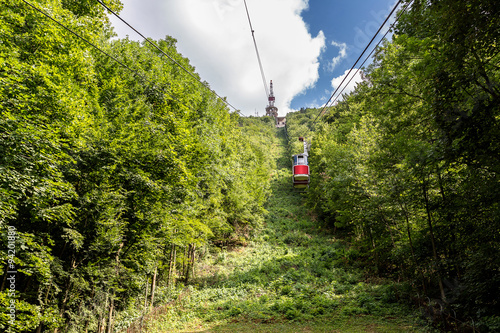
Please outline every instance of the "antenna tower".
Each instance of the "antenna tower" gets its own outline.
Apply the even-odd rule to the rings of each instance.
[[[271,79],[270,84],[270,92],[268,98],[268,105],[266,108],[266,116],[271,116],[275,118],[275,120],[277,120],[278,114],[278,108],[274,105],[275,99],[275,97],[273,91],[273,84]]]

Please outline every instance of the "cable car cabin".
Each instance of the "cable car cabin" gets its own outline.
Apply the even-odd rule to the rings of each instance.
[[[299,189],[304,189],[308,187],[310,180],[310,175],[307,157],[307,153],[305,154],[301,154],[293,155],[293,171],[292,169],[293,175],[293,184],[294,188]]]

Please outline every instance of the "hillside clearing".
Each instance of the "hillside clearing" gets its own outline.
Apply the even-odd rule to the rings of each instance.
[[[156,319],[148,323],[148,332],[403,332],[422,332],[427,331],[418,326],[417,316],[410,309],[398,302],[398,294],[406,287],[389,281],[370,279],[363,274],[363,267],[357,267],[352,261],[355,256],[355,250],[351,249],[326,230],[321,230],[301,203],[301,194],[292,191],[289,182],[290,177],[283,133],[279,132],[278,142],[274,145],[279,168],[273,173],[272,194],[267,203],[268,212],[264,228],[260,231],[255,240],[243,247],[217,249],[207,253],[197,268],[197,275],[178,297],[176,301],[166,306],[158,308]]]

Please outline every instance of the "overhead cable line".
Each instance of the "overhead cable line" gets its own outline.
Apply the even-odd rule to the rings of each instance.
[[[66,30],[85,42],[86,43],[106,56],[113,60],[132,73],[155,86],[155,83],[137,71],[128,66],[124,63],[100,48],[93,43],[70,28],[60,22],[51,16],[32,4],[25,0],[20,0],[29,6],[46,17]],[[178,102],[182,105],[192,110],[192,111],[196,111],[191,107],[187,105],[182,102],[176,97],[171,94],[167,91],[162,89],[163,91],[173,99]]]
[[[247,5],[246,0],[244,0],[244,3],[248,19],[249,24],[251,31],[254,44],[257,57],[263,82],[266,94],[266,98],[268,98],[270,94],[267,85],[267,81],[265,77],[263,68],[262,64],[257,45],[254,32],[255,32],[252,26],[252,25]]]
[[[207,84],[202,81],[197,77],[190,71],[177,61],[165,52],[159,47],[149,39],[147,38],[141,33],[127,22],[111,9],[100,0],[95,0],[98,2],[106,9],[135,32],[144,39],[144,40],[155,48],[179,67],[187,73],[207,89],[216,96],[227,105],[233,108],[237,112],[241,115],[241,112],[210,88]]]
[[[333,105],[335,102],[342,94],[345,89],[350,83],[366,62],[369,59],[380,44],[385,38],[390,31],[402,15],[413,2],[413,0],[412,0],[403,8],[395,20],[391,25],[384,35],[382,37],[375,46],[370,53],[356,70],[349,80],[336,97],[329,105]]]
[[[66,26],[34,5],[24,0],[20,0],[22,1],[52,21],[82,40],[94,48],[121,65],[123,67],[127,69],[143,79],[147,80],[146,78],[139,73],[128,66],[113,56],[104,51],[84,37],[80,35],[70,28]]]
[[[379,33],[397,8],[401,2],[403,0],[399,0],[395,5],[388,16],[387,17],[381,25],[370,41],[365,48],[354,64],[345,76],[339,85],[334,91],[327,102],[323,108],[318,114],[313,122],[313,124],[315,123],[320,116],[324,111],[336,93],[353,70],[357,64],[369,47]]]

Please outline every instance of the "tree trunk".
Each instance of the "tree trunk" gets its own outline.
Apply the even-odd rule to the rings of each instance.
[[[113,331],[113,319],[114,301],[114,291],[111,295],[110,304],[109,310],[108,321],[107,333],[112,333]]]
[[[156,283],[157,271],[157,267],[155,267],[155,269],[152,280],[151,291],[150,308],[150,310],[152,310],[154,305],[153,306],[154,300],[155,291]]]
[[[97,333],[101,333],[104,332],[105,328],[105,321],[106,317],[101,311],[99,314],[98,324]],[[109,295],[110,294],[106,293],[105,303],[104,305],[104,309],[106,309],[108,305],[108,301]]]
[[[184,282],[186,283],[187,281],[186,277],[188,273],[187,274],[186,268],[188,265],[188,258],[189,246],[185,248],[184,253],[184,257],[182,263],[182,274],[184,278]]]
[[[45,296],[43,301],[40,300],[40,306],[42,310],[42,312],[44,312],[46,304],[48,303],[48,299],[51,287],[52,287],[52,280],[51,282],[47,288],[47,291],[45,292]],[[36,333],[41,333],[41,330],[44,323],[42,320],[37,328]]]
[[[110,295],[110,303],[108,317],[107,329],[106,332],[108,333],[112,333],[113,331],[113,321],[114,303],[115,291],[113,287],[111,287],[109,291]],[[120,267],[120,255],[124,245],[123,241],[119,246],[115,258],[115,275],[117,280],[119,279]]]
[[[410,224],[408,211],[405,204],[399,202],[401,208],[404,214],[406,222],[406,226],[408,238],[414,264],[418,271],[420,276],[423,290],[424,294],[426,294],[426,285],[424,276],[422,271],[419,265],[418,264],[415,253],[411,233],[411,228]]]
[[[189,279],[192,276],[190,275],[193,270],[194,273],[194,259],[195,245],[193,244],[189,244],[187,251],[186,259],[187,259],[185,270],[184,279],[185,283],[188,283]]]
[[[92,289],[90,294],[90,298],[92,301],[93,303],[94,298],[95,288],[95,284],[92,284]],[[85,327],[84,332],[87,333],[88,333],[89,320],[88,317],[85,321]]]
[[[62,304],[60,311],[60,317],[62,318],[64,315],[68,299],[69,299],[69,293],[71,286],[71,274],[68,278],[65,290],[65,294],[63,299]],[[58,332],[58,328],[54,328],[54,333],[56,333]]]
[[[176,248],[175,244],[172,244],[170,255],[169,272],[168,271],[167,284],[169,288],[171,285],[171,283],[175,283],[173,276],[175,274],[175,270],[176,252]]]
[[[149,278],[146,273],[145,293],[145,297],[144,308],[144,313],[148,312],[147,311],[148,298],[149,282]]]
[[[442,282],[440,263],[436,247],[434,234],[433,229],[432,221],[432,217],[430,209],[427,189],[427,185],[425,181],[422,181],[422,187],[423,193],[427,215],[428,224],[432,247],[433,251],[433,255],[437,269],[438,282],[440,290],[442,300],[446,302],[446,296],[444,291],[443,280]]]
[[[444,208],[446,211],[446,221],[449,227],[449,231],[451,235],[451,242],[449,242],[448,253],[448,258],[453,258],[453,265],[456,271],[456,274],[460,277],[460,273],[461,269],[458,258],[458,252],[456,248],[457,244],[456,239],[456,229],[457,231],[456,223],[454,223],[454,216],[453,212],[448,205],[449,203],[446,196],[442,178],[441,173],[439,168],[437,168],[437,173],[440,191]]]
[[[373,236],[372,229],[369,225],[365,228],[368,229],[368,232],[370,243],[371,246],[375,257],[375,263],[377,274],[380,270],[380,267],[378,251],[376,249],[375,241]]]
[[[195,277],[195,259],[196,247],[194,243],[192,247],[191,258],[191,268],[192,270],[191,275],[194,279]]]

